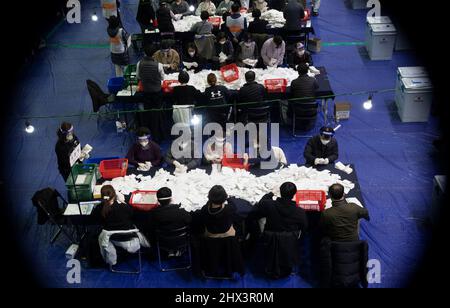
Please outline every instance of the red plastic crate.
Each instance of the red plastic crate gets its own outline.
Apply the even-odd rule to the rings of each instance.
[[[235,155],[234,153],[233,157],[227,157],[225,154],[222,160],[222,166],[224,167],[228,167],[233,169],[242,169],[249,170],[249,165],[244,165],[243,162],[243,158],[239,158],[236,153]]]
[[[105,160],[101,161],[99,166],[99,170],[102,176],[102,178],[107,179],[112,179],[117,177],[121,177],[125,176],[127,171],[128,165],[128,159],[121,158],[123,159],[119,159]]]
[[[220,17],[211,17],[207,20],[215,27],[220,27],[220,26],[222,22],[222,18]]]
[[[132,207],[142,211],[149,211],[157,207],[158,207],[158,205],[157,201],[150,203],[143,203],[139,201],[139,203],[136,199],[137,195],[153,195],[156,201],[156,197],[157,191],[146,191],[140,190],[142,191],[134,191],[131,196],[130,199],[129,203]]]
[[[239,70],[236,64],[228,64],[230,65],[226,65],[220,68],[220,71],[223,79],[227,82],[232,82],[239,79]]]
[[[178,85],[180,84],[178,80],[164,80],[162,85],[162,89],[164,93],[172,93],[173,91],[173,87]]]
[[[271,93],[284,93],[286,92],[287,84],[287,79],[281,78],[277,79],[268,79],[264,81],[264,85],[268,92]]]
[[[319,190],[298,190],[296,196],[296,202],[297,206],[302,208],[306,211],[320,211],[320,212],[324,211],[326,202],[326,195],[325,191]],[[300,204],[301,201],[316,201],[317,203],[312,202],[308,204]]]

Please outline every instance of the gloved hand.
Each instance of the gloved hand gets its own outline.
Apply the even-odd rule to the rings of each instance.
[[[173,164],[176,168],[180,168],[181,166],[181,165],[178,161],[174,161]]]
[[[244,163],[244,165],[247,165],[248,164],[249,156],[247,153],[244,153],[243,157]]]
[[[138,169],[145,169],[146,166],[145,163],[138,163]]]
[[[124,205],[125,201],[125,198],[123,194],[119,192],[116,192],[116,196],[118,204],[119,203],[123,203]]]
[[[197,62],[193,62],[191,65],[193,66],[191,67],[196,67],[197,68],[198,67],[198,63]]]
[[[152,167],[152,163],[150,161],[146,161],[145,164],[149,169]]]
[[[322,158],[316,158],[314,161],[314,165],[321,165],[325,164],[325,160]]]
[[[163,64],[163,68],[170,68],[171,67],[170,64]]]
[[[272,67],[277,66],[278,62],[278,60],[274,58],[273,57],[270,61],[270,66]]]
[[[329,160],[330,159],[326,158],[323,160],[323,164],[326,165],[328,165],[329,164]]]

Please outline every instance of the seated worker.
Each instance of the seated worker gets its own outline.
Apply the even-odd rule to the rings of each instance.
[[[260,14],[266,12],[268,9],[268,3],[264,0],[255,0],[253,3],[253,13],[255,10],[259,10]]]
[[[224,0],[222,1],[221,1],[216,10],[216,14],[219,15],[221,15],[225,13],[226,12],[230,12],[231,10],[231,8],[234,2],[230,0]]]
[[[206,148],[204,152],[203,161],[204,164],[208,165],[221,164],[223,158],[226,154],[228,158],[233,156],[233,151],[231,143],[227,142],[225,138],[216,136],[212,139],[214,140],[207,141]]]
[[[176,16],[186,16],[191,15],[194,13],[189,10],[189,4],[184,0],[174,0],[171,5],[171,9],[173,13]]]
[[[179,69],[180,63],[180,59],[179,55],[177,51],[171,48],[170,44],[166,41],[161,42],[161,49],[155,52],[154,56],[153,54],[153,59],[159,63],[163,64],[164,72],[166,73],[170,73],[177,72]]]
[[[242,36],[242,40],[239,44],[238,50],[238,54],[237,65],[249,68],[253,68],[256,64],[258,59],[259,59],[259,54],[257,45],[250,34],[246,33],[245,32]],[[253,60],[253,64],[252,62],[246,62],[249,60]]]
[[[346,242],[359,240],[359,219],[363,218],[369,221],[370,219],[368,210],[353,203],[348,203],[345,198],[344,187],[340,184],[333,184],[329,189],[328,194],[332,201],[332,207],[322,212],[319,225],[323,236],[328,237],[333,241],[341,241]]]
[[[202,11],[207,11],[211,17],[212,16],[215,15],[216,11],[216,7],[214,3],[212,1],[208,0],[205,0],[200,3],[195,12],[195,15],[200,16]]]
[[[283,11],[283,15],[286,21],[283,30],[287,32],[297,31],[301,30],[301,21],[305,17],[304,12],[304,7],[300,4],[298,0],[289,0],[289,1],[284,10]]]
[[[174,26],[172,22],[173,18],[175,21],[177,18],[173,12],[171,10],[167,2],[163,1],[162,1],[159,8],[156,12],[156,16],[158,23],[158,28],[160,32],[175,32],[175,30]]]
[[[296,44],[296,48],[288,55],[288,63],[291,68],[296,69],[297,69],[298,65],[301,64],[306,64],[308,67],[313,65],[313,62],[311,54],[307,51],[306,52],[304,45],[300,42]]]
[[[239,4],[235,2],[232,6],[232,12],[230,16],[225,20],[226,25],[228,29],[229,36],[235,46],[238,44],[241,39],[241,36],[243,32],[247,30],[247,18],[240,14],[240,8]]]
[[[248,164],[249,163],[251,168],[274,169],[286,166],[288,163],[284,151],[279,147],[272,146],[270,143],[263,146],[256,140],[254,140],[253,145],[248,148],[247,152],[249,156]]]
[[[249,33],[254,33],[261,34],[266,33],[268,25],[268,21],[264,20],[265,19],[260,19],[261,15],[261,11],[258,9],[254,9],[252,12],[252,16],[254,19],[253,21],[249,23],[248,30]]]
[[[332,163],[338,159],[338,144],[335,138],[333,137],[335,133],[333,128],[329,127],[322,127],[320,130],[320,135],[317,135],[309,139],[305,147],[304,152],[304,156],[306,160],[306,166],[319,165],[326,165]]]
[[[118,196],[113,186],[109,185],[104,185],[101,189],[101,193],[102,203],[95,207],[92,214],[96,217],[99,217],[101,221],[102,229],[109,231],[131,230],[135,228],[132,220],[133,216],[133,208],[128,204],[119,200]]]
[[[159,167],[162,162],[162,156],[160,147],[154,142],[150,140],[150,133],[149,129],[145,127],[142,127],[137,130],[137,142],[132,145],[129,150],[126,157],[128,160],[129,164],[133,165],[137,167],[142,171],[148,171],[152,167]]]
[[[195,44],[191,42],[187,46],[187,51],[185,55],[183,57],[183,64],[185,69],[189,71],[190,70],[194,71],[194,73],[198,73],[199,72],[203,69],[206,61],[204,58],[199,55],[197,48]]]
[[[224,32],[219,32],[216,38],[215,49],[215,56],[213,56],[213,67],[214,69],[218,69],[223,66],[233,63],[234,59],[234,51],[232,43],[228,40]]]
[[[165,157],[167,164],[175,167],[175,171],[180,173],[186,171],[197,168],[201,166],[201,158],[195,158],[194,147],[194,142],[191,140],[188,141],[184,140],[180,140],[176,139],[172,144]]]
[[[210,15],[207,11],[203,11],[200,16],[201,20],[192,26],[190,31],[195,33],[197,35],[210,35],[212,34],[213,26],[208,20]]]
[[[59,171],[65,182],[68,178],[71,172],[70,160],[70,156],[76,147],[80,145],[79,139],[74,133],[74,129],[72,124],[67,122],[63,122],[60,126],[57,131],[58,140],[55,146],[55,150],[57,158],[58,168]]]
[[[276,36],[265,41],[261,50],[261,55],[263,62],[263,67],[277,67],[282,65],[284,60],[285,50],[285,43],[282,38],[282,36]]]
[[[152,5],[152,1],[150,0],[140,0],[139,2],[136,19],[138,22],[141,28],[142,33],[144,33],[146,29],[149,29],[153,27],[153,22],[155,19],[155,12]]]
[[[231,237],[237,235],[233,225],[233,221],[236,210],[235,206],[231,203],[227,203],[228,196],[224,188],[219,185],[214,185],[208,193],[208,200],[207,204],[203,206],[200,212],[201,219],[200,220],[205,228],[205,236],[208,237],[218,238]]]
[[[238,112],[242,115],[241,119],[245,124],[249,115],[247,113],[247,109],[258,107],[265,97],[266,93],[265,87],[255,81],[256,76],[254,71],[249,71],[245,73],[245,77],[246,83],[240,88],[238,92],[237,99],[238,104],[248,103],[255,102],[255,104],[251,104],[239,106],[237,106]]]
[[[311,101],[315,101],[316,94],[316,90],[319,88],[319,84],[315,78],[308,75],[309,67],[306,63],[302,63],[297,66],[297,70],[299,75],[299,77],[291,82],[290,89],[290,98],[305,98],[305,102]]]
[[[281,197],[274,199],[274,193],[272,192],[265,195],[259,202],[255,208],[250,214],[250,219],[257,219],[266,218],[266,222],[264,227],[264,231],[279,232],[288,231],[300,232],[304,233],[307,230],[308,224],[306,213],[301,207],[296,207],[295,197],[297,192],[297,188],[295,184],[291,182],[285,182],[279,188]]]
[[[215,106],[224,105],[228,104],[230,97],[229,91],[225,86],[221,85],[217,85],[217,78],[214,73],[210,73],[207,77],[207,82],[209,87],[205,88],[203,95],[204,106]],[[225,106],[221,107],[217,107],[204,109],[207,123],[218,123],[224,127],[226,123],[227,123],[231,113],[231,106]]]
[[[172,193],[171,189],[167,187],[161,187],[157,192],[157,198],[159,206],[155,208],[151,211],[151,224],[154,229],[157,230],[169,231],[179,229],[183,227],[188,226],[191,222],[191,215],[185,210],[180,207],[180,204],[173,204]]]
[[[173,88],[173,120],[175,124],[178,123],[190,126],[191,122],[192,114],[192,110],[201,97],[201,92],[191,85],[188,85],[189,79],[190,78],[188,73],[184,71],[181,71],[178,76],[178,80],[181,84]]]

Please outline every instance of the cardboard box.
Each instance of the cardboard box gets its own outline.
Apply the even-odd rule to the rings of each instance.
[[[314,53],[319,53],[321,50],[321,39],[319,38],[312,38],[308,40],[308,50]]]
[[[351,103],[349,102],[336,102],[334,106],[334,115],[336,120],[346,120],[350,118]]]

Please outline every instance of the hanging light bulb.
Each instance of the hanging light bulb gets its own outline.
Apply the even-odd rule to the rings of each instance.
[[[96,22],[97,20],[98,22],[98,17],[95,11],[91,17],[92,21]]]
[[[369,110],[372,109],[373,105],[372,100],[372,95],[373,94],[369,95],[368,100],[363,103],[363,107],[365,110]]]
[[[33,127],[29,121],[26,121],[25,126],[25,131],[30,134],[34,132],[35,130],[34,125]]]
[[[195,8],[192,4],[191,6],[190,4],[189,9],[190,12],[194,12]]]

